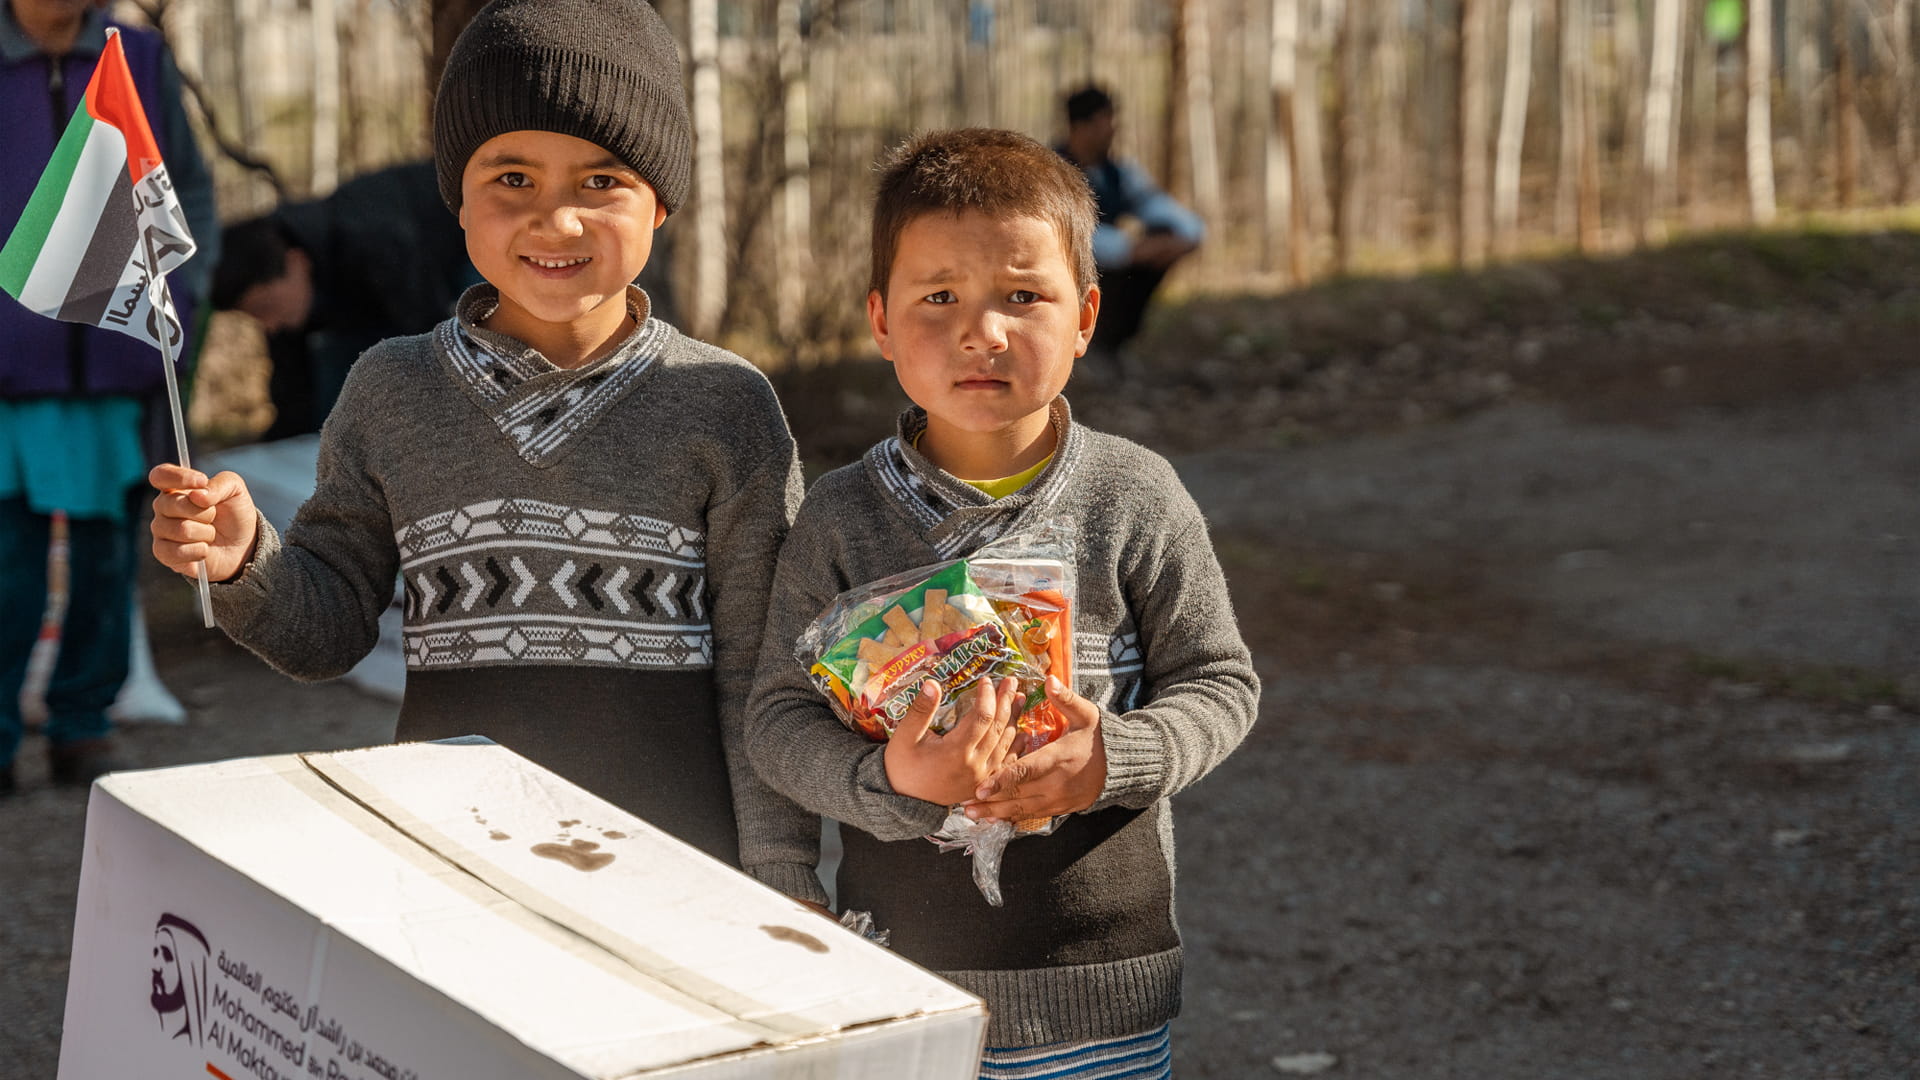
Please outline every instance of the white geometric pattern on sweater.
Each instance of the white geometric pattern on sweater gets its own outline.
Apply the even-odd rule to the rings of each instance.
[[[523,662],[543,664],[596,665],[674,669],[703,669],[713,665],[711,634],[635,633],[579,623],[548,622],[507,626],[495,625],[430,631],[408,631],[404,636],[407,667],[425,668]]]
[[[870,451],[869,461],[883,488],[914,515],[924,530],[936,526],[953,507],[938,496],[907,465],[901,450],[901,440],[895,437],[883,441]]]
[[[1143,685],[1144,666],[1138,631],[1128,626],[1112,634],[1076,632],[1074,646],[1075,682],[1091,688],[1090,697],[1098,706],[1122,713],[1139,706]]]
[[[496,404],[519,386],[543,373],[543,369],[534,356],[484,350],[459,326],[459,319],[442,321],[435,329],[437,343],[445,350],[455,367],[472,389],[490,404]]]
[[[649,370],[672,335],[672,329],[659,320],[645,317],[641,303],[630,298],[629,313],[641,320],[638,328],[615,352],[585,368],[570,370],[554,368],[531,352],[517,353],[496,347],[468,333],[458,319],[445,321],[436,330],[437,340],[473,393],[484,402],[492,420],[511,440],[522,458],[537,467],[551,461],[571,436],[590,427]],[[542,380],[541,388],[512,401],[534,379]],[[480,307],[471,312],[475,322],[482,321],[492,308]]]
[[[690,670],[709,668],[714,660],[701,532],[643,516],[525,499],[494,499],[431,515],[396,532],[404,596],[404,651],[410,668],[522,663],[603,665]]]
[[[983,507],[959,503],[941,492],[921,473],[905,451],[926,431],[926,414],[915,407],[902,415],[898,433],[870,448],[865,460],[882,489],[909,510],[925,531],[933,531],[958,511],[967,513],[972,522],[931,543],[941,558],[958,558],[1014,532],[1022,522],[1042,522],[1069,482],[1081,437],[1061,401],[1056,403],[1051,418],[1061,437],[1053,456],[1054,460],[1017,500],[1009,497]],[[941,472],[941,483],[960,486],[966,483]]]
[[[526,540],[547,540],[591,548],[612,548],[646,552],[691,566],[703,565],[704,541],[702,533],[643,515],[577,508],[535,499],[512,498],[489,500],[428,516],[397,531],[395,537],[403,567],[454,545],[469,546],[504,537]]]

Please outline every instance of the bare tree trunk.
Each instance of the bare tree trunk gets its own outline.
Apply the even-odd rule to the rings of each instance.
[[[1914,80],[1914,0],[1895,0],[1892,25],[1894,62],[1896,146],[1896,203],[1905,204],[1914,194],[1916,157],[1916,95]]]
[[[1022,85],[1030,65],[1024,62],[1022,55],[1026,41],[1017,22],[1031,17],[1031,5],[993,2],[993,35],[989,48],[993,108],[988,121],[998,128],[1024,128],[1017,111],[1027,97]]]
[[[1795,174],[1798,203],[1802,211],[1810,211],[1817,200],[1821,110],[1819,105],[1820,51],[1817,21],[1822,0],[1796,0],[1783,8],[1788,17],[1787,31],[1793,38],[1785,55],[1789,62],[1788,100],[1793,103],[1796,135]],[[1752,22],[1754,15],[1750,10],[1748,21]]]
[[[977,115],[980,123],[995,124],[1008,94],[1002,83],[1001,73],[1007,55],[999,44],[1007,39],[1002,28],[1005,5],[998,0],[973,0],[969,6],[977,8],[983,13],[986,29],[986,36],[976,44],[977,50],[974,61],[983,77],[975,81],[979,99]]]
[[[206,36],[203,27],[206,13],[202,5],[162,3],[157,10],[149,15],[149,19],[162,33],[178,67],[204,79],[206,69],[203,53]]]
[[[1409,102],[1404,130],[1417,160],[1407,170],[1416,180],[1408,204],[1416,227],[1413,231],[1413,244],[1424,251],[1451,244],[1455,223],[1453,206],[1456,162],[1456,45],[1451,14],[1444,9],[1426,5],[1418,14],[1423,29],[1409,58]]]
[[[1655,0],[1641,149],[1642,182],[1636,187],[1640,194],[1635,222],[1638,243],[1665,240],[1665,216],[1669,209],[1673,182],[1672,150],[1682,13],[1680,0]]]
[[[1189,53],[1190,8],[1196,0],[1175,0],[1168,43],[1169,75],[1158,171],[1168,192],[1176,198],[1190,201],[1189,173],[1185,167],[1190,163],[1190,155],[1183,152],[1190,116],[1185,100],[1190,87],[1188,75]]]
[[[310,0],[311,28],[312,95],[313,109],[309,179],[309,191],[317,195],[331,192],[339,183],[340,115],[341,93],[338,10],[334,0]]]
[[[1366,128],[1376,141],[1375,149],[1366,156],[1378,169],[1372,186],[1377,208],[1370,216],[1374,224],[1374,239],[1385,249],[1397,248],[1404,240],[1404,198],[1408,180],[1405,113],[1408,81],[1408,46],[1404,11],[1391,4],[1371,5],[1376,13],[1378,46],[1374,68],[1377,107],[1375,119]]]
[[[1596,250],[1599,240],[1600,211],[1598,185],[1598,155],[1590,34],[1592,10],[1590,0],[1560,0],[1560,60],[1561,130],[1556,209],[1557,230],[1563,237],[1572,236],[1582,252]]]
[[[1717,43],[1705,26],[1697,2],[1692,21],[1699,28],[1695,41],[1696,60],[1687,71],[1691,137],[1687,139],[1688,152],[1681,156],[1687,180],[1684,200],[1689,224],[1696,227],[1704,225],[1714,205],[1718,158],[1719,88]]]
[[[1658,203],[1664,215],[1670,215],[1679,209],[1685,142],[1694,136],[1687,124],[1689,73],[1691,67],[1701,62],[1696,49],[1690,51],[1687,27],[1704,21],[1693,10],[1697,0],[1676,0],[1678,10],[1676,16],[1673,79],[1670,110],[1669,137],[1666,155],[1667,171],[1664,187],[1658,193]]]
[[[1485,260],[1487,244],[1487,108],[1485,16],[1487,0],[1458,0],[1458,165],[1456,175],[1456,225],[1452,260],[1456,266],[1478,266]]]
[[[1511,256],[1516,246],[1522,153],[1532,75],[1534,0],[1509,0],[1506,65],[1496,152],[1494,212],[1496,250],[1503,256]]]
[[[1080,73],[1080,82],[1083,84],[1099,80],[1099,66],[1113,64],[1119,60],[1119,31],[1122,20],[1109,16],[1109,0],[1082,0],[1082,6],[1075,14],[1081,21],[1080,29],[1084,47],[1085,64]]]
[[[1304,215],[1298,190],[1298,157],[1294,136],[1296,110],[1294,97],[1298,42],[1299,0],[1271,0],[1268,73],[1271,103],[1266,144],[1265,177],[1265,201],[1268,226],[1263,251],[1265,264],[1270,270],[1278,263],[1275,235],[1285,240],[1288,284],[1296,287],[1306,280]]]
[[[1579,171],[1580,133],[1580,104],[1584,93],[1578,81],[1583,69],[1578,61],[1579,26],[1582,15],[1580,0],[1554,0],[1556,65],[1555,110],[1558,149],[1555,166],[1554,199],[1554,234],[1562,240],[1577,237],[1577,179]]]
[[[807,283],[811,273],[810,131],[807,75],[800,28],[801,0],[778,0],[776,39],[783,104],[783,173],[781,183],[781,227],[778,263],[777,325],[780,336],[791,344],[798,336],[807,297]]]
[[[1322,137],[1323,105],[1320,89],[1321,55],[1318,12],[1324,0],[1299,0],[1301,19],[1298,25],[1294,116],[1296,175],[1295,199],[1303,202],[1308,234],[1320,234],[1329,227],[1328,193]]]
[[[371,139],[366,108],[361,104],[369,92],[363,74],[366,69],[362,61],[372,50],[364,34],[371,25],[370,0],[349,0],[353,8],[341,26],[340,39],[342,57],[341,72],[342,97],[344,102],[342,170],[350,177],[364,170],[367,162],[376,158],[369,145]]]
[[[1212,60],[1209,26],[1211,4],[1206,0],[1183,0],[1185,76],[1184,96],[1187,116],[1187,155],[1190,165],[1194,208],[1204,221],[1220,222],[1221,189],[1211,72]]]
[[[1353,162],[1357,137],[1360,88],[1356,72],[1358,5],[1348,0],[1341,5],[1333,40],[1332,57],[1336,83],[1330,162],[1329,203],[1334,251],[1334,271],[1338,276],[1350,273],[1353,248],[1354,202],[1358,173]]]
[[[1220,6],[1225,23],[1215,28],[1223,31],[1221,46],[1232,60],[1233,73],[1216,84],[1219,104],[1228,117],[1221,130],[1221,145],[1224,213],[1233,220],[1250,221],[1260,206],[1261,164],[1265,151],[1264,138],[1256,135],[1266,130],[1267,84],[1265,70],[1270,39],[1264,22],[1268,0],[1228,0]]]
[[[975,92],[975,84],[982,80],[972,70],[969,12],[966,5],[956,4],[945,10],[949,17],[942,22],[952,52],[949,61],[952,79],[950,96],[952,107],[950,126],[964,126],[974,113],[971,108],[972,96]],[[832,93],[833,83],[821,79],[822,93]]]
[[[429,103],[437,90],[447,56],[459,34],[485,4],[488,0],[431,0],[431,24],[432,52],[427,72],[426,93]],[[260,0],[239,0],[251,6],[257,5]]]
[[[817,3],[809,37],[808,64],[815,133],[811,149],[819,155],[822,169],[830,175],[845,175],[839,171],[849,159],[871,163],[880,146],[865,142],[843,122],[847,78],[842,73],[859,68],[859,57],[839,19],[837,3],[834,18],[822,18],[823,7]],[[819,258],[851,267],[855,294],[863,294],[868,280],[865,231],[869,216],[852,199],[826,197],[815,205],[820,212],[815,239]],[[964,70],[971,55],[964,8],[956,5],[962,18],[951,25],[950,46],[958,67]],[[964,122],[971,117],[965,98],[955,98],[956,122]],[[866,333],[865,319],[856,315],[852,323],[856,339]],[[837,305],[823,304],[815,310],[828,311]]]
[[[1641,204],[1646,181],[1637,151],[1645,120],[1645,48],[1642,41],[1642,21],[1640,17],[1640,0],[1614,3],[1611,8],[1612,52],[1610,72],[1615,108],[1610,115],[1616,126],[1605,138],[1605,145],[1621,147],[1613,176],[1616,184],[1624,189],[1622,204],[1637,243],[1640,232]]]
[[[1750,212],[1756,224],[1770,224],[1776,213],[1773,176],[1771,121],[1771,0],[1750,0],[1747,24],[1746,74],[1747,106],[1746,135],[1746,157]]]
[[[232,40],[238,31],[231,23],[231,9],[225,8],[211,20],[207,12],[188,5],[175,6],[171,0],[134,0],[134,7],[158,31],[175,57],[183,93],[204,122],[206,135],[223,157],[256,174],[272,188],[274,202],[287,198],[289,189],[273,167],[223,129],[219,109],[226,102],[245,99],[244,72]],[[207,49],[208,26],[224,27],[211,35],[225,48]],[[226,206],[228,214],[250,209],[253,200],[245,199],[240,207]],[[219,86],[222,92],[216,96],[207,87]],[[174,40],[193,37],[191,44]]]
[[[257,43],[254,39],[259,22],[259,0],[228,0],[228,10],[232,32],[229,39],[233,53],[232,60],[237,97],[235,111],[239,125],[238,140],[242,147],[258,148],[261,131],[251,61]]]
[[[695,270],[691,320],[696,338],[711,339],[718,333],[720,320],[726,306],[726,208],[716,0],[689,0],[689,54],[692,66],[692,118],[695,135]]]
[[[1854,144],[1855,110],[1855,64],[1852,43],[1852,22],[1849,3],[1843,0],[1835,5],[1831,26],[1835,63],[1833,90],[1833,109],[1835,173],[1835,198],[1840,209],[1849,209],[1853,204],[1857,179],[1857,161]]]

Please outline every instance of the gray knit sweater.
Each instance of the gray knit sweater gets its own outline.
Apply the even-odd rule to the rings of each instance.
[[[796,449],[767,379],[745,361],[648,317],[646,295],[635,288],[629,301],[638,329],[608,356],[579,369],[558,369],[528,345],[480,327],[499,301],[489,285],[464,295],[457,315],[428,334],[383,341],[356,362],[322,433],[315,490],[282,538],[264,522],[254,560],[235,582],[213,586],[215,613],[229,634],[282,672],[305,681],[340,676],[370,651],[399,574],[404,590],[407,686],[395,737],[404,741],[481,733],[789,893],[818,892],[807,844],[817,844],[818,819],[767,788],[747,766],[738,733],[763,626],[775,554],[800,497]]]
[[[836,880],[842,908],[871,910],[899,952],[984,997],[990,1005],[990,1045],[1027,1045],[1125,1035],[1156,1027],[1178,1012],[1181,950],[1173,913],[1174,862],[1169,797],[1201,778],[1239,743],[1255,718],[1258,687],[1201,514],[1165,460],[1135,444],[1074,425],[1063,397],[1052,406],[1060,443],[1048,467],[1022,491],[995,501],[936,467],[912,448],[925,414],[909,409],[898,434],[813,485],[783,548],[747,725],[747,750],[763,778],[802,805],[840,821],[845,854]],[[792,652],[798,635],[840,591],[905,570],[970,553],[989,541],[1048,520],[1066,523],[1076,535],[1075,688],[1100,705],[1109,776],[1097,803],[1047,836],[1020,838],[1009,846],[1001,874],[1006,907],[990,908],[970,881],[968,860],[921,839],[940,825],[946,808],[894,793],[886,779],[881,747],[843,728]]]

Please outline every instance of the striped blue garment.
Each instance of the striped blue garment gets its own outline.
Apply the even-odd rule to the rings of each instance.
[[[1084,1080],[1172,1080],[1170,1025],[1164,1025],[1142,1034],[1112,1039],[1073,1043],[1057,1043],[1034,1047],[986,1048],[981,1066],[980,1080],[1052,1080],[1069,1077]]]

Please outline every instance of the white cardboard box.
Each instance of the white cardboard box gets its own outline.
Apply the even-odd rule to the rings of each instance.
[[[981,1001],[496,745],[409,744],[354,752],[278,756],[108,776],[95,786],[89,803],[59,1080],[530,1080],[633,1077],[972,1080],[987,1020]]]

